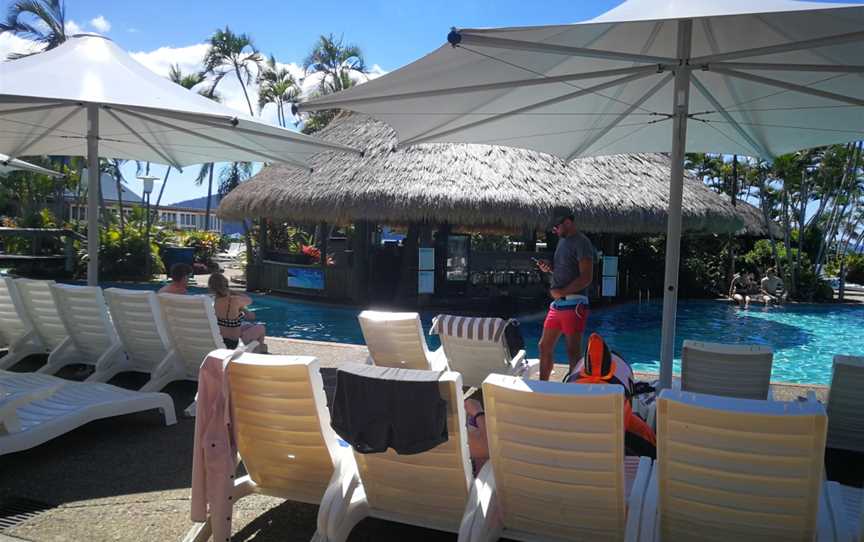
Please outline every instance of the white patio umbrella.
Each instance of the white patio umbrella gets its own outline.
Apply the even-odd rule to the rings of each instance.
[[[67,155],[88,157],[88,283],[96,285],[98,272],[98,157],[132,159],[168,164],[177,168],[198,163],[230,161],[276,161],[306,168],[305,156],[324,150],[353,150],[270,125],[216,103],[159,76],[134,60],[111,40],[101,36],[82,34],[49,51],[0,64],[0,151],[12,159],[28,155]]]
[[[3,176],[11,172],[20,170],[49,176],[57,178],[62,177],[62,173],[35,165],[21,160],[11,159],[7,156],[0,154],[0,176]]]
[[[340,108],[365,112],[394,126],[403,145],[425,142],[485,143],[523,147],[572,159],[585,156],[637,152],[672,152],[672,162],[660,366],[662,385],[671,385],[679,261],[684,150],[743,154],[769,159],[774,155],[804,148],[859,139],[864,135],[864,61],[864,9],[860,5],[774,0],[630,0],[594,20],[578,24],[516,28],[452,30],[445,45],[420,60],[365,85],[299,105],[300,111]]]

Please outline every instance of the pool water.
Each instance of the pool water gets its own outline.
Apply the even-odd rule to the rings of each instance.
[[[756,307],[744,310],[721,301],[681,301],[678,311],[675,358],[675,373],[679,371],[681,345],[684,339],[727,343],[758,344],[770,346],[775,350],[772,380],[790,382],[829,384],[832,359],[835,354],[864,355],[864,306],[796,304],[770,308]],[[266,323],[269,336],[362,344],[363,338],[356,318],[360,310],[256,295],[253,307],[259,320]],[[593,310],[586,333],[597,332],[637,370],[657,372],[660,347],[661,302],[641,304],[632,303]],[[544,313],[519,317],[529,357],[537,357],[537,343],[541,334]],[[566,362],[563,339],[559,343],[555,358],[558,362]],[[423,326],[428,331],[433,314],[422,314]],[[431,348],[438,348],[438,338],[430,335],[427,339]]]

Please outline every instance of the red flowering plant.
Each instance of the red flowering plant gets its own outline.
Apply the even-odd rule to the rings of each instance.
[[[306,245],[301,246],[301,252],[309,258],[311,264],[321,263],[321,251],[317,247]]]

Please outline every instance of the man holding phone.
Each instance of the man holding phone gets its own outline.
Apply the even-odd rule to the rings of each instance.
[[[554,364],[553,358],[555,347],[561,335],[565,336],[570,373],[574,370],[582,354],[582,338],[589,312],[587,290],[593,280],[593,268],[595,252],[590,240],[575,227],[573,210],[565,207],[555,207],[549,225],[552,231],[560,238],[551,263],[545,260],[536,261],[538,268],[545,273],[551,274],[551,282],[550,295],[553,299],[544,322],[543,333],[539,343],[540,359],[540,380],[548,380]]]

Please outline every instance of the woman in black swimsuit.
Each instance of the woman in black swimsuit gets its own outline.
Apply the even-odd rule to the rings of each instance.
[[[254,313],[246,309],[253,302],[247,295],[231,291],[226,277],[220,273],[213,273],[208,282],[208,288],[215,297],[214,306],[220,331],[226,347],[233,349],[237,347],[240,340],[246,345],[256,340],[259,344],[255,352],[266,352],[267,348],[264,343],[266,332],[265,324],[249,322],[255,318]]]

